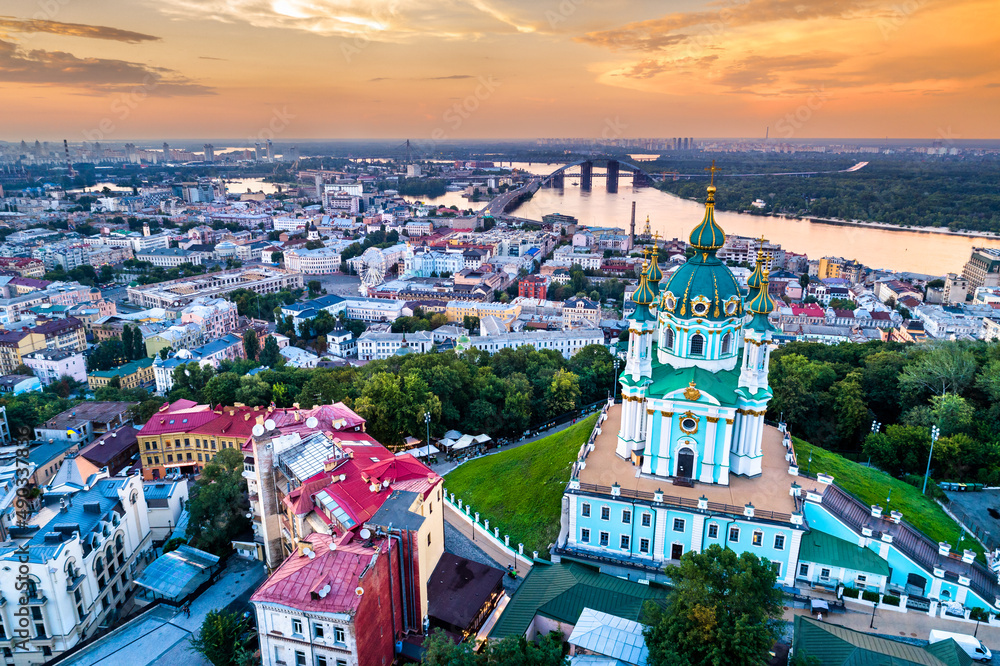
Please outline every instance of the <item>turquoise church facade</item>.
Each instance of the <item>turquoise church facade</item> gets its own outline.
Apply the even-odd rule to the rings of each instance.
[[[637,306],[628,323],[628,347],[620,380],[622,403],[608,405],[575,466],[563,499],[561,531],[552,556],[591,562],[610,573],[636,579],[669,581],[669,565],[689,551],[700,552],[713,544],[768,559],[776,571],[778,583],[787,587],[857,587],[917,599],[936,610],[940,604],[960,604],[967,608],[1000,608],[997,573],[973,559],[971,551],[951,554],[949,544],[931,544],[887,507],[864,507],[835,486],[832,477],[806,477],[799,469],[790,437],[782,427],[765,426],[764,415],[772,395],[768,374],[775,330],[767,319],[775,304],[768,294],[768,271],[760,254],[744,295],[729,269],[716,255],[726,238],[714,215],[714,186],[709,186],[704,218],[689,235],[694,254],[665,281],[654,252],[631,299]]]

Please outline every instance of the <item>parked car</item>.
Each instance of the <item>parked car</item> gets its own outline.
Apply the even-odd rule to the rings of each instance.
[[[992,658],[992,653],[979,639],[972,635],[955,633],[937,630],[931,630],[929,634],[929,642],[932,644],[950,639],[954,640],[965,653],[973,659],[982,662],[989,662]]]

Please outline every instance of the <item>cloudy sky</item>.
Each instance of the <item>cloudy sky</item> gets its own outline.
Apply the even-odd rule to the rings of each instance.
[[[270,129],[282,139],[321,138],[635,137],[686,136],[757,137],[770,127],[772,137],[1000,138],[1000,3],[990,0],[544,0],[5,0],[0,8],[0,138],[8,140],[208,138],[246,138]]]

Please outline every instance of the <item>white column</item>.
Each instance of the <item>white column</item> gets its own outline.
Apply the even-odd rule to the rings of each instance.
[[[645,448],[647,455],[651,447],[651,440],[653,428],[653,420],[656,414],[656,410],[650,410],[647,403],[646,413],[645,427],[642,440],[645,444]]]
[[[729,467],[730,463],[730,455],[733,438],[733,432],[735,420],[735,416],[733,422],[726,420],[724,432],[724,441],[726,445],[723,447],[722,452],[723,460],[719,462],[725,467]]]
[[[717,421],[714,422],[707,419],[705,434],[704,454],[702,460],[702,468],[699,480],[704,483],[709,483],[713,482],[715,462],[715,450],[717,443]]]
[[[672,435],[673,415],[669,416],[664,416],[661,422],[661,433],[659,441],[659,454],[660,456],[655,474],[659,476],[668,476],[670,469],[669,465],[670,461],[672,442]]]

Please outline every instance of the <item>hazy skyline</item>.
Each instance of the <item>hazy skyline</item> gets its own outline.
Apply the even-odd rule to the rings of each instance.
[[[144,0],[8,0],[0,17],[0,90],[4,140],[146,140],[191,137],[254,137],[273,133],[275,140],[407,137],[417,141],[473,138],[735,136],[794,138],[822,137],[968,139],[1000,137],[996,119],[1000,103],[1000,5],[994,1],[745,0],[713,2],[462,0],[173,0],[167,3]]]

